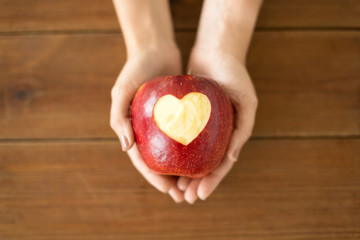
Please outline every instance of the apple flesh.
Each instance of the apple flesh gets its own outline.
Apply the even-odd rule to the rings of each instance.
[[[147,82],[140,87],[134,97],[131,109],[131,118],[138,149],[146,165],[154,171],[161,174],[199,178],[208,174],[220,164],[228,146],[233,128],[233,110],[229,97],[215,81],[204,77],[189,75],[178,75],[174,76],[165,76],[157,77]]]
[[[209,119],[211,111],[211,105],[209,100],[206,95],[198,92],[193,92],[186,95],[180,100],[170,94],[162,97],[157,101],[154,107],[154,119],[158,127],[168,136],[184,145],[187,145],[194,140],[205,127]]]

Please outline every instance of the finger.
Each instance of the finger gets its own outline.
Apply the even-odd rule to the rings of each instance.
[[[254,125],[257,106],[257,100],[255,96],[249,97],[243,97],[238,100],[234,102],[234,104],[236,111],[235,127],[232,134],[227,152],[227,157],[233,161],[237,161],[242,147],[251,136]]]
[[[179,177],[179,178],[177,182],[177,185],[180,190],[185,191],[189,184],[191,180],[189,177],[186,177],[183,176]]]
[[[171,188],[168,193],[169,193],[169,194],[176,203],[180,203],[184,201],[184,196],[183,192],[176,187],[171,187]]]
[[[111,92],[112,98],[111,112],[110,119],[110,124],[112,128],[118,136],[121,143],[122,149],[123,151],[127,151],[133,146],[134,142],[134,136],[130,116],[129,108],[130,108],[133,91],[125,86],[121,84],[115,84],[115,85]]]
[[[217,168],[212,172],[208,175],[203,178],[200,183],[197,190],[197,195],[198,195],[200,199],[204,200],[209,197],[209,196],[216,188],[224,177],[230,170],[232,167],[234,163],[235,162],[229,159],[230,158],[225,158],[218,168]],[[186,195],[185,198],[186,200]]]
[[[185,192],[184,197],[186,201],[190,204],[192,204],[197,200],[198,196],[197,192],[199,184],[200,184],[201,179],[193,179],[189,184]]]
[[[169,192],[171,188],[177,188],[175,178],[174,178],[170,176],[160,175],[154,172],[150,169],[147,166],[142,159],[139,152],[136,143],[128,152],[132,162],[135,167],[144,177],[150,184],[160,191],[164,193],[168,193]]]
[[[234,163],[238,159],[240,152],[241,148],[249,138],[251,134],[254,124],[257,102],[256,100],[251,101],[243,98],[234,104],[237,112],[235,123],[235,128],[233,132],[227,152],[227,155],[224,159],[220,166],[207,176],[203,178],[199,186],[198,190],[198,194],[199,198],[203,200],[207,198],[216,188],[221,181],[230,170]]]

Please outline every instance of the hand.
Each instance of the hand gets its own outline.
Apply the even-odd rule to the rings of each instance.
[[[142,49],[131,55],[124,66],[111,92],[112,97],[111,116],[111,126],[118,136],[123,150],[127,152],[133,164],[149,183],[162,192],[167,193],[178,203],[184,200],[183,192],[177,188],[175,177],[160,175],[151,171],[144,162],[141,157],[135,142],[130,117],[130,106],[133,97],[140,85],[146,81],[151,79],[156,76],[163,75],[172,75],[181,73],[181,60],[180,53],[176,46],[165,47],[163,43],[160,48]]]
[[[203,200],[207,198],[215,189],[223,178],[228,173],[235,162],[238,158],[241,149],[251,135],[254,124],[257,105],[257,99],[254,87],[246,69],[242,61],[237,57],[219,49],[211,51],[195,47],[192,52],[190,57],[188,69],[194,74],[203,75],[211,78],[215,80],[222,86],[229,96],[234,107],[235,113],[234,130],[228,148],[227,152],[221,164],[212,172],[208,175],[200,179],[191,179],[187,177],[179,177],[177,184],[179,189],[185,192],[184,194],[185,200],[191,204],[195,202],[198,197]]]

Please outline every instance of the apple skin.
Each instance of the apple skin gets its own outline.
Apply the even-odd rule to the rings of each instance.
[[[175,76],[164,76],[156,77],[142,85],[138,90],[133,99],[131,110],[131,116],[132,124],[138,149],[144,161],[149,168],[160,174],[179,176],[186,176],[192,178],[200,178],[208,174],[220,164],[225,153],[230,140],[233,128],[233,110],[231,102],[228,96],[218,84],[213,80],[204,77],[191,75],[177,75]],[[207,96],[211,104],[211,110],[210,117],[205,127],[194,140],[187,145],[184,145],[172,139],[159,129],[153,117],[153,109],[158,99],[165,95],[170,94],[179,99],[192,92],[199,92]]]

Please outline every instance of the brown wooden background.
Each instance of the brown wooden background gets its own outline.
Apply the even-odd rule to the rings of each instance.
[[[0,0],[0,239],[58,240],[103,239],[242,239],[247,240],[294,239],[360,239],[360,0],[266,0],[262,8],[248,58],[248,66],[258,93],[260,103],[254,135],[243,151],[237,164],[211,197],[192,206],[185,204],[177,205],[167,196],[158,192],[149,185],[132,166],[109,126],[110,89],[126,58],[122,39],[111,1],[96,0]],[[172,12],[177,33],[177,40],[183,52],[185,61],[194,39],[201,1],[180,0],[172,2]]]

